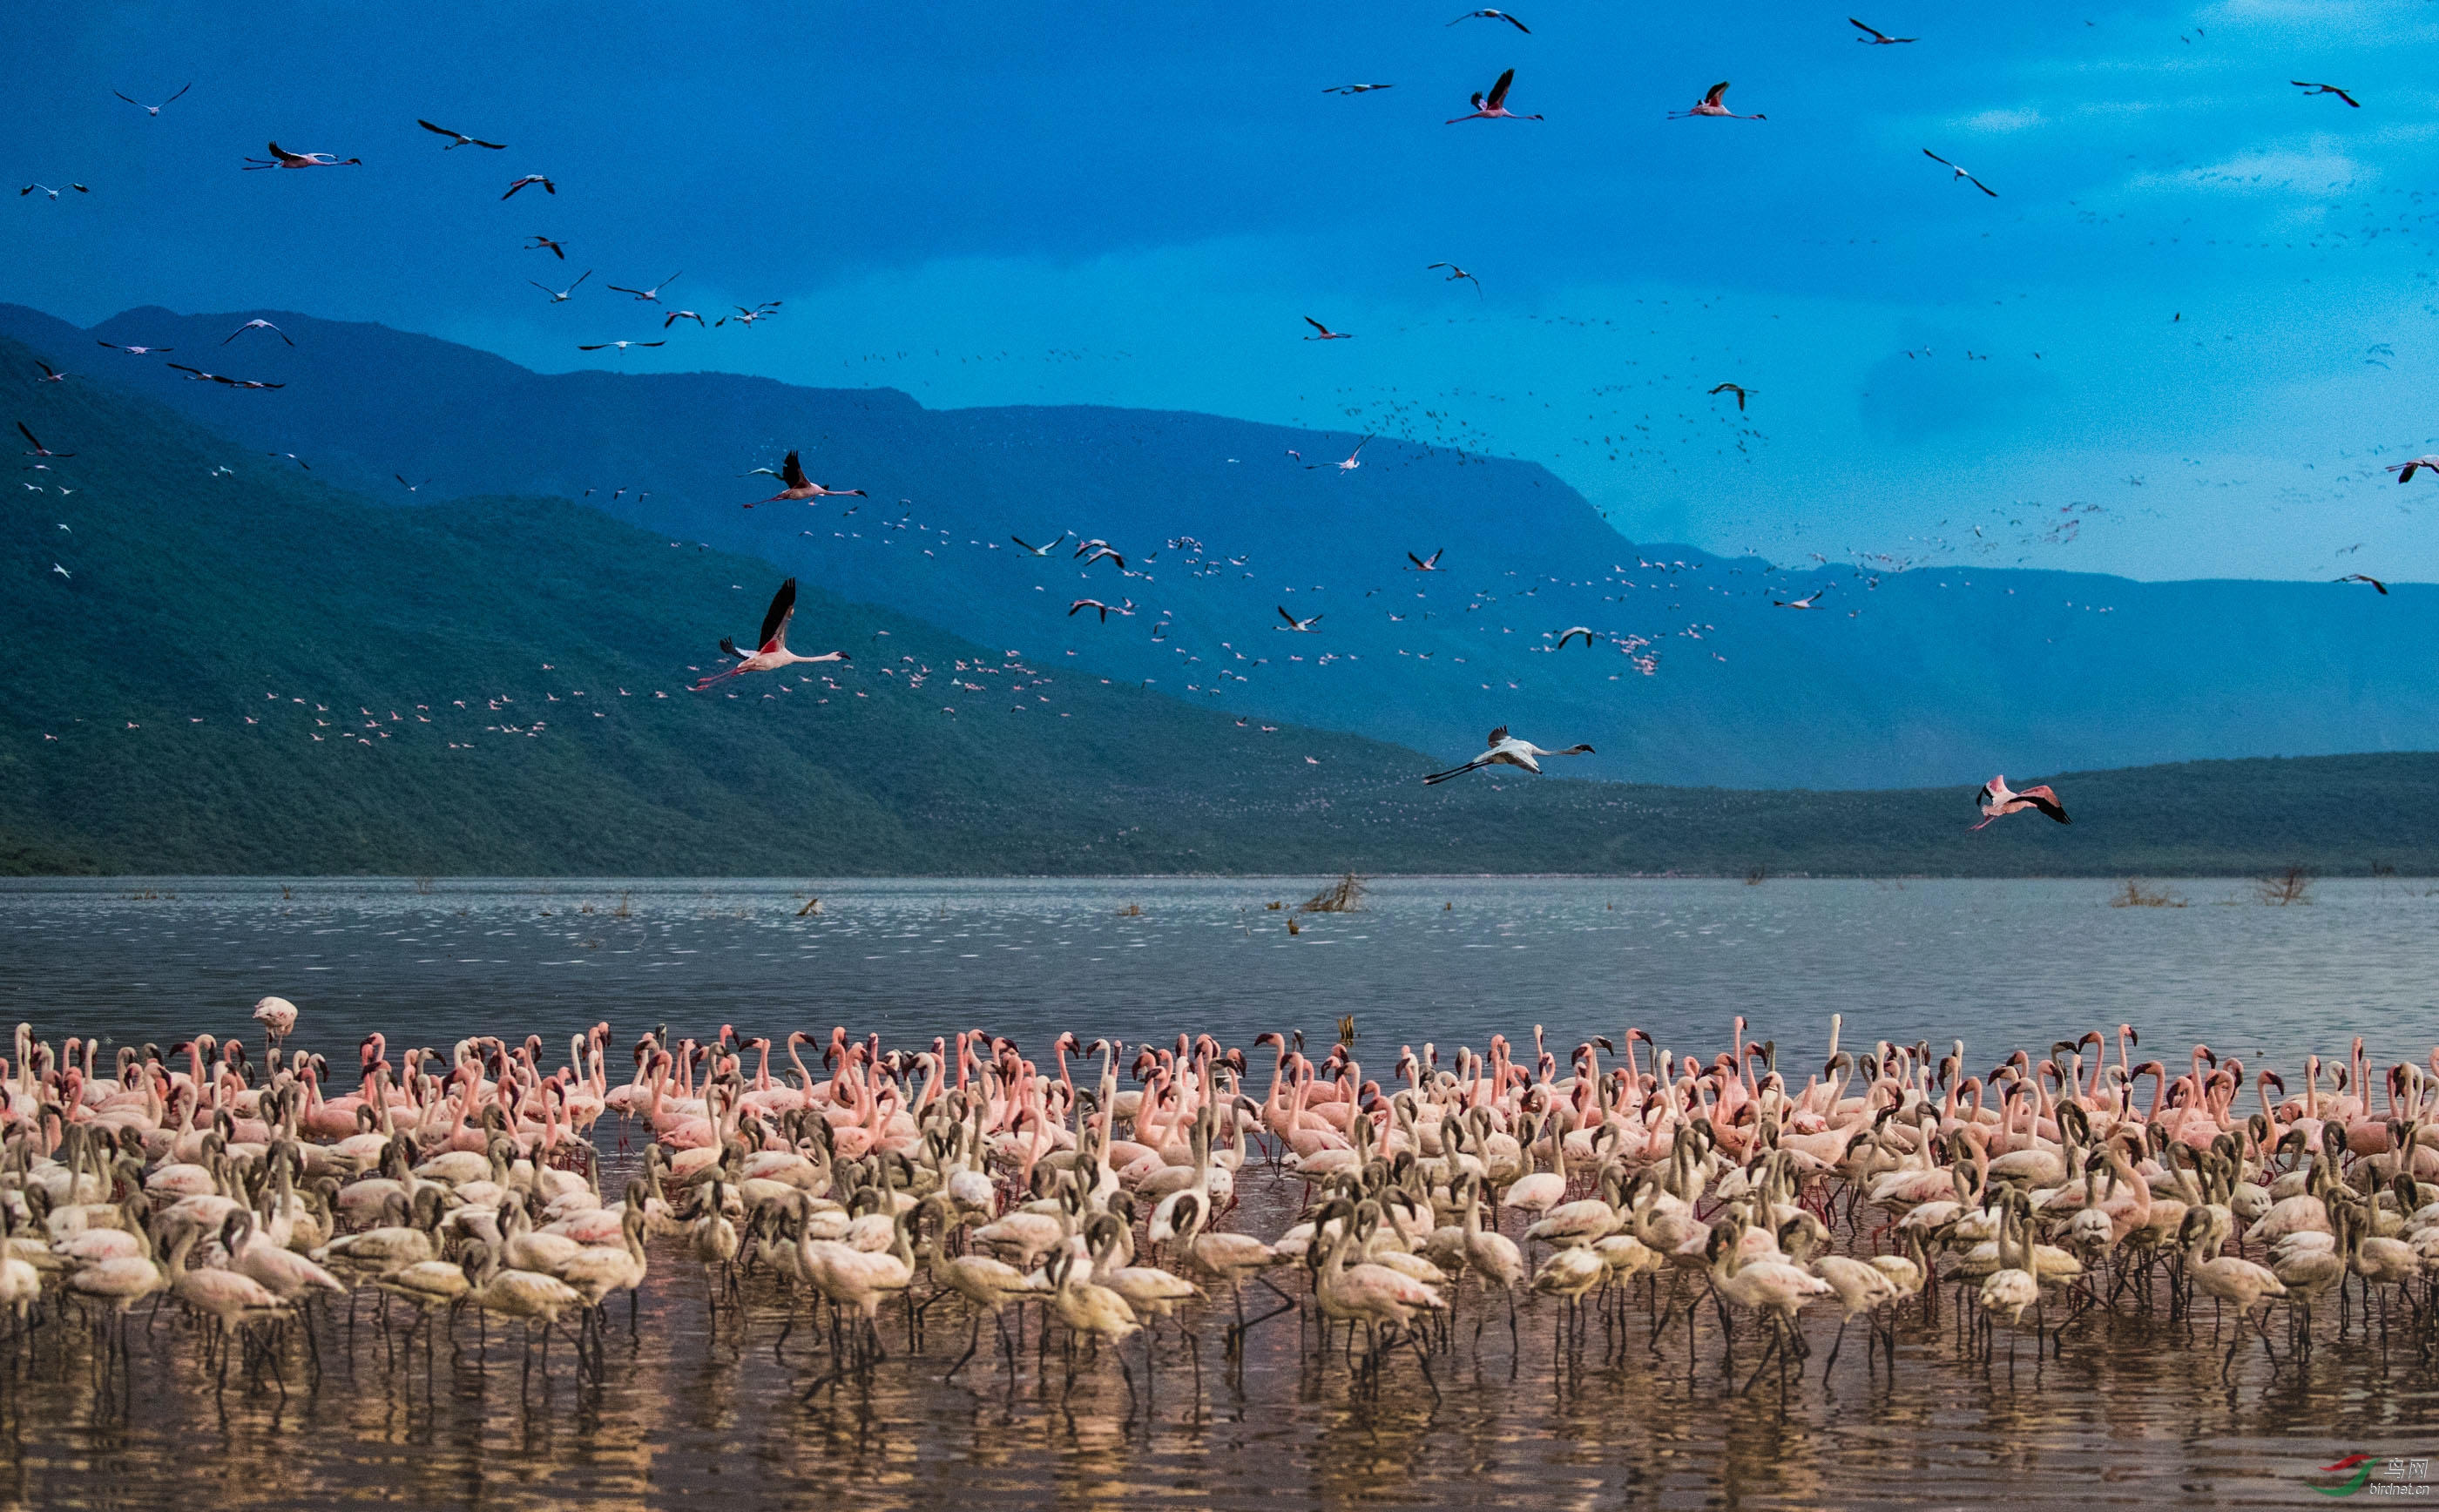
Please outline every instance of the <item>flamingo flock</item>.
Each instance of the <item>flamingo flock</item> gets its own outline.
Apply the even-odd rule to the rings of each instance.
[[[477,1319],[525,1333],[527,1377],[565,1340],[582,1375],[607,1369],[613,1302],[655,1285],[700,1296],[716,1327],[750,1295],[813,1343],[811,1394],[879,1368],[967,1371],[1019,1373],[1028,1327],[1041,1373],[1059,1336],[1068,1389],[1110,1355],[1130,1396],[1153,1389],[1164,1329],[1200,1379],[1206,1342],[1235,1369],[1257,1330],[1290,1312],[1372,1389],[1394,1369],[1437,1397],[1445,1356],[1516,1368],[1526,1309],[1547,1309],[1554,1351],[1581,1351],[1597,1325],[1611,1361],[1672,1356],[1681,1327],[1690,1369],[1759,1338],[1748,1392],[1776,1364],[1782,1392],[1799,1384],[1824,1334],[1825,1378],[1859,1323],[1874,1373],[1950,1339],[1935,1316],[1951,1290],[1961,1352],[2062,1354],[2112,1313],[2162,1312],[2226,1375],[2255,1342],[2275,1374],[2363,1328],[2431,1348],[2439,1193],[2439,1053],[2376,1065],[2361,1041],[2284,1075],[2198,1045],[2176,1062],[2145,1058],[2129,1023],[2003,1052],[1980,1074],[1964,1041],[1844,1047],[1832,1014],[1825,1058],[1798,1077],[1736,1018],[1724,1050],[1669,1049],[1638,1026],[1558,1050],[1537,1024],[1528,1048],[1495,1034],[1485,1050],[1399,1045],[1381,1077],[1358,1060],[1352,1019],[1318,1062],[1294,1030],[1227,1048],[1206,1034],[1136,1045],[1059,1034],[1035,1057],[979,1029],[897,1050],[848,1032],[638,1037],[616,1076],[609,1024],[572,1036],[558,1065],[541,1038],[469,1037],[441,1051],[366,1037],[345,1081],[322,1055],[290,1051],[297,1006],[264,998],[259,1059],[239,1034],[118,1049],[106,1066],[94,1037],[47,1041],[21,1023],[0,1070],[0,1300],[21,1345],[62,1311],[86,1320],[105,1383],[130,1367],[132,1313],[183,1313],[205,1368],[224,1391],[233,1357],[248,1391],[318,1383],[320,1341],[342,1311],[426,1341]]]

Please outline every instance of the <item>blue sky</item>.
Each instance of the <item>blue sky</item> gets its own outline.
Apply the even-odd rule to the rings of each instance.
[[[2439,577],[2439,482],[2397,489],[2380,468],[2439,445],[2439,176],[2436,6],[2297,0],[2009,10],[1873,0],[1861,18],[1915,44],[1860,46],[1843,6],[1740,4],[1676,15],[1575,0],[1515,0],[1530,36],[1449,3],[1319,8],[1192,5],[162,6],[15,9],[0,20],[0,133],[13,182],[87,182],[90,196],[9,198],[0,219],[0,295],[85,322],[145,302],[185,311],[276,306],[434,332],[551,370],[596,364],[577,343],[664,335],[649,310],[600,287],[680,277],[664,303],[703,311],[779,298],[780,317],[748,329],[679,328],[628,367],[754,371],[805,383],[899,385],[932,405],[1104,401],[1436,437],[1548,463],[1634,536],[1734,550],[2074,567],[2148,577]],[[361,169],[239,173],[269,139],[366,160]],[[1548,120],[1443,122],[1512,65],[1512,107]],[[1731,105],[1768,121],[1665,119],[1725,77]],[[444,152],[418,116],[511,146]],[[1969,166],[2000,197],[1949,181],[1923,148]],[[2290,78],[2351,86],[2363,108],[2291,89]],[[194,90],[152,118],[110,93],[156,101],[192,79]],[[557,306],[525,280],[561,285],[588,267],[593,280]],[[498,196],[525,172],[549,173],[561,192]],[[1754,390],[1748,414],[1703,392],[1723,380]],[[536,231],[566,240],[569,262],[520,247]],[[1358,338],[1307,343],[1307,313]],[[1355,80],[1397,86],[1349,98],[1321,92]],[[1474,272],[1481,287],[1425,271],[1446,259]]]

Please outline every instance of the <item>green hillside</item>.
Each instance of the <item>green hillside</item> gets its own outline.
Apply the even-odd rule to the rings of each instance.
[[[1478,776],[1427,791],[1414,779],[1471,751],[1424,754],[1323,730],[1260,727],[1140,685],[1113,685],[1029,647],[974,646],[917,619],[806,589],[791,641],[799,650],[847,649],[853,664],[737,679],[705,695],[685,691],[722,634],[750,637],[779,575],[770,564],[668,540],[557,499],[492,498],[384,506],[327,487],[293,461],[241,449],[150,401],[88,386],[11,379],[0,390],[60,459],[27,458],[0,524],[0,873],[773,874],[1512,871],[1915,873],[2245,873],[2298,863],[2324,872],[2439,872],[2439,827],[2428,816],[2439,757],[2417,755],[2201,763],[2056,778],[2076,825],[2021,816],[1971,835],[1970,788],[1846,793],[1750,792]],[[0,341],[0,369],[32,372],[25,349]]]

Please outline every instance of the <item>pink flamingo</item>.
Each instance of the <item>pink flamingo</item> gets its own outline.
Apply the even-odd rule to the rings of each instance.
[[[794,578],[784,580],[766,613],[757,649],[750,654],[739,649],[731,639],[723,637],[719,646],[722,652],[738,659],[738,665],[721,672],[704,676],[693,687],[700,691],[724,679],[757,671],[776,669],[790,665],[850,661],[849,654],[841,650],[808,656],[791,652],[786,644],[787,630],[792,618],[796,591]]]
[[[1758,113],[1749,116],[1740,115],[1728,109],[1723,102],[1724,94],[1731,87],[1730,82],[1724,80],[1712,85],[1702,98],[1686,111],[1670,113],[1668,118],[1681,119],[1700,116],[1761,120],[1767,116]]]
[[[745,508],[774,502],[807,501],[830,496],[866,496],[863,489],[830,489],[810,480],[801,468],[798,452],[792,450],[786,454],[781,471],[782,489],[771,497],[744,505]]]
[[[245,159],[246,167],[243,170],[254,170],[269,169],[306,169],[323,166],[361,166],[361,158],[336,159],[334,154],[319,152],[299,153],[287,151],[273,141],[268,144],[271,160]]]
[[[1471,97],[1472,112],[1469,115],[1450,119],[1446,125],[1476,118],[1498,118],[1541,120],[1543,116],[1539,114],[1522,116],[1505,109],[1504,100],[1513,80],[1515,70],[1511,68],[1503,73],[1487,94],[1476,93]]]
[[[2003,774],[1995,776],[1979,791],[1975,799],[1985,819],[1970,828],[1977,830],[2008,814],[2030,809],[2038,809],[2059,824],[2068,824],[2072,822],[2053,790],[2046,785],[2038,785],[2017,792],[2007,788]]]

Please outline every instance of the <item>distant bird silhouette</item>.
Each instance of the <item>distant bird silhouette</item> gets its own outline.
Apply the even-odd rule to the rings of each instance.
[[[2366,583],[2372,586],[2382,596],[2387,596],[2389,591],[2382,581],[2368,575],[2357,573],[2347,575],[2333,580],[2340,583],[2356,582]]]
[[[829,489],[810,480],[801,468],[798,452],[792,450],[785,457],[780,474],[783,487],[779,492],[766,499],[745,504],[744,507],[751,508],[760,503],[809,501],[828,496],[866,496],[863,489]]]
[[[1345,458],[1334,464],[1306,464],[1307,470],[1320,470],[1328,466],[1343,472],[1352,471],[1360,468],[1360,453],[1372,437],[1368,434]]]
[[[44,377],[37,382],[60,382],[74,375],[54,369],[45,362],[40,359],[35,359],[37,366],[43,369]]]
[[[394,473],[396,480],[410,492],[418,492],[420,487],[428,485],[433,479],[427,478],[423,485],[410,484],[404,479],[402,475]]]
[[[1428,559],[1416,557],[1412,551],[1406,553],[1413,567],[1409,570],[1415,570],[1423,572],[1434,572],[1443,571],[1437,565],[1445,548],[1436,549]]]
[[[1095,598],[1084,597],[1073,601],[1068,612],[1070,617],[1087,609],[1097,610],[1101,623],[1105,623],[1111,614],[1115,613],[1123,616],[1130,616],[1134,612],[1130,598],[1124,599],[1121,606],[1112,606]]]
[[[1303,338],[1305,341],[1349,339],[1353,339],[1353,333],[1336,332],[1312,317],[1307,316],[1306,320],[1319,334]]]
[[[2430,470],[2435,476],[2439,476],[2439,455],[2426,455],[2412,459],[2404,463],[2391,466],[2385,470],[2397,472],[2399,485],[2410,482],[2417,470]]]
[[[1563,631],[1558,636],[1554,649],[1563,650],[1573,638],[1579,636],[1588,649],[1593,645],[1598,637],[1590,627],[1576,626]]]
[[[1829,585],[1824,584],[1806,596],[1795,600],[1772,600],[1773,607],[1785,607],[1801,610],[1814,610],[1820,607],[1819,600]]]
[[[306,169],[324,166],[361,166],[361,158],[336,159],[334,154],[320,152],[292,152],[281,149],[275,140],[266,145],[272,156],[269,160],[246,158],[244,170]]]
[[[223,346],[226,346],[249,329],[264,329],[278,335],[282,341],[293,347],[296,344],[272,322],[266,319],[257,318],[248,321],[223,340]]]
[[[787,648],[786,639],[796,599],[796,582],[792,577],[781,584],[765,615],[757,649],[750,654],[739,649],[729,637],[719,642],[721,652],[738,659],[738,666],[703,678],[693,685],[698,691],[719,681],[755,671],[772,670],[796,664],[852,661],[846,651],[833,651],[812,656],[795,654]]]
[[[529,234],[529,245],[524,250],[551,250],[561,260],[565,260],[563,246],[561,242],[538,234]]]
[[[1495,9],[1482,9],[1467,12],[1447,25],[1451,27],[1470,19],[1488,19],[1506,22],[1521,32],[1529,34],[1529,27],[1515,16]]]
[[[2062,825],[2072,822],[2051,788],[2045,785],[2033,786],[2020,792],[2010,791],[2002,774],[1994,777],[1978,792],[1976,801],[1985,819],[1970,828],[1977,831],[2007,814],[2036,809]]]
[[[1469,115],[1450,119],[1447,125],[1476,118],[1542,120],[1541,115],[1523,116],[1508,111],[1504,104],[1513,80],[1515,70],[1511,68],[1503,73],[1487,93],[1476,93],[1471,98],[1473,111]]]
[[[621,340],[602,344],[579,345],[578,349],[581,351],[596,351],[614,347],[622,353],[631,347],[657,347],[667,345],[666,340],[650,341]]]
[[[1868,35],[1856,40],[1864,44],[1882,45],[1914,43],[1917,39],[1910,37],[1892,37],[1850,16],[1850,24]]]
[[[1990,197],[1997,197],[1996,192],[1967,169],[1938,155],[1928,149],[1923,149],[1924,155],[1935,162],[1952,169],[1952,178],[1966,180]]]
[[[589,277],[593,270],[589,269],[563,291],[554,291],[535,280],[528,280],[529,284],[541,290],[550,296],[551,302],[555,303],[567,301],[575,289]]]
[[[1743,413],[1750,391],[1733,382],[1721,382],[1708,392],[1712,397],[1723,392],[1732,392],[1736,395],[1739,412]]]
[[[2335,96],[2351,107],[2360,108],[2360,104],[2346,89],[2327,84],[2290,80],[2292,84],[2306,91],[2310,96],[2326,95]]]
[[[639,301],[656,303],[661,290],[683,276],[682,272],[671,276],[648,289],[636,289],[620,286],[604,286],[614,292],[628,293]]]
[[[1324,615],[1318,614],[1304,619],[1299,619],[1282,607],[1276,611],[1287,623],[1286,628],[1293,631],[1309,633],[1316,632],[1313,628]]]
[[[1494,764],[1515,766],[1537,774],[1540,774],[1540,757],[1596,753],[1592,745],[1583,742],[1561,751],[1545,750],[1510,736],[1507,726],[1493,729],[1487,738],[1487,749],[1480,756],[1457,768],[1422,777],[1425,786],[1441,783],[1481,768]]]
[[[73,458],[77,454],[60,454],[47,450],[26,425],[21,420],[16,426],[31,449],[23,454],[57,459]]]
[[[1436,262],[1427,266],[1427,271],[1445,268],[1450,270],[1445,281],[1471,281],[1475,283],[1478,298],[1482,296],[1482,287],[1478,278],[1473,275],[1460,266],[1451,262]]]
[[[1010,540],[1030,555],[1039,558],[1046,558],[1050,552],[1063,543],[1069,532],[1062,530],[1059,536],[1043,546],[1036,547],[1011,535]]]
[[[171,352],[176,349],[166,347],[135,346],[121,346],[98,339],[97,345],[106,348],[121,350],[134,355],[142,355]]]
[[[1701,99],[1686,111],[1670,113],[1669,118],[1680,119],[1702,116],[1759,120],[1766,119],[1765,116],[1757,113],[1750,116],[1739,115],[1726,108],[1723,98],[1725,92],[1731,87],[1730,82],[1723,80],[1712,86]]]
[[[501,197],[503,201],[511,198],[525,187],[534,185],[541,185],[547,194],[556,195],[555,183],[543,174],[527,174],[514,181]]]
[[[1380,89],[1395,87],[1393,83],[1355,83],[1345,85],[1326,87],[1322,92],[1326,94],[1351,96]]]
[[[117,91],[112,91],[117,98],[143,110],[150,116],[157,117],[163,108],[178,99],[192,87],[191,81],[158,105],[148,106]]]
[[[453,151],[459,147],[472,145],[490,150],[505,150],[505,144],[480,140],[423,119],[418,119],[418,124],[429,132],[453,138],[445,151]]]
[[[80,183],[73,183],[61,188],[56,188],[37,183],[26,185],[20,191],[21,198],[39,190],[44,191],[48,199],[56,201],[64,190],[73,190],[80,193],[90,193],[88,187]]]

